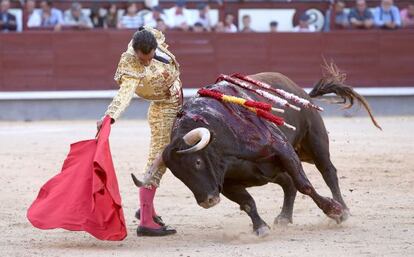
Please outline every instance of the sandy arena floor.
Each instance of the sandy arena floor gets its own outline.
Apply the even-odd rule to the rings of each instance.
[[[119,121],[113,128],[111,139],[112,150],[121,190],[129,235],[123,242],[109,242],[99,241],[84,232],[72,232],[61,230],[44,231],[33,228],[26,218],[26,209],[35,198],[40,187],[51,177],[58,172],[69,149],[69,143],[93,137],[95,132],[95,121],[10,123],[0,121],[0,256],[171,256],[250,256],[414,256],[414,117],[378,118],[385,131],[379,131],[365,118],[325,118],[331,139],[331,156],[338,170],[342,191],[351,210],[352,215],[348,221],[339,225],[328,219],[308,197],[298,194],[294,211],[294,224],[287,227],[274,227],[273,220],[279,212],[283,201],[282,189],[277,185],[271,184],[249,190],[255,198],[261,216],[273,229],[271,235],[265,238],[256,238],[251,232],[250,218],[239,210],[236,204],[225,199],[216,207],[206,210],[197,205],[190,191],[177,179],[170,174],[166,174],[156,197],[156,207],[166,222],[178,229],[178,235],[162,238],[137,238],[135,234],[137,223],[133,216],[138,205],[137,190],[132,183],[129,173],[133,171],[139,174],[144,166],[149,144],[149,131],[146,121]],[[330,194],[319,173],[312,165],[305,164],[305,170],[312,183],[321,194],[326,196]]]

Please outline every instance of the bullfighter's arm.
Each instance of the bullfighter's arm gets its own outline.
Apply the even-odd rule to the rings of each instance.
[[[139,79],[135,78],[136,77],[126,76],[124,74],[120,80],[120,88],[117,93],[108,107],[106,113],[105,111],[105,115],[109,115],[115,122],[117,120],[129,105],[135,92],[137,87],[139,84]]]
[[[118,119],[125,110],[129,105],[136,90],[145,74],[145,67],[139,63],[136,57],[132,54],[126,52],[122,54],[114,78],[120,87],[120,88],[116,95],[107,109],[104,115],[109,115],[113,120],[113,122]]]

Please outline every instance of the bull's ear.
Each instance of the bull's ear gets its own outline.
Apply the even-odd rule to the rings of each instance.
[[[162,153],[162,159],[165,164],[167,160],[168,161],[171,151],[171,144],[170,144],[168,145],[164,148],[164,149]]]

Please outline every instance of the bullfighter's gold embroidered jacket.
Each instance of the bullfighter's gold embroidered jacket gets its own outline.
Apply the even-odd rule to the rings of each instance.
[[[132,47],[132,40],[128,46],[127,51],[122,54],[114,77],[115,80],[120,87],[118,92],[109,106],[105,114],[116,120],[117,120],[130,103],[134,93],[145,99],[155,101],[164,101],[175,100],[181,97],[181,83],[179,79],[179,65],[174,55],[168,49],[163,33],[150,27],[144,28],[154,34],[158,44],[156,54],[164,55],[169,62],[169,64],[153,59],[149,66],[145,66],[140,63]]]

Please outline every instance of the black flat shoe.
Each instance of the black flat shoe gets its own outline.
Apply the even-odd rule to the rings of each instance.
[[[148,228],[140,226],[138,226],[137,231],[137,236],[142,237],[140,236],[157,237],[166,236],[176,234],[177,232],[175,229],[171,228],[168,226],[162,226],[161,228],[157,229]]]
[[[161,217],[162,216],[153,216],[153,221],[157,224],[161,226],[166,226],[166,225],[163,221]],[[140,209],[138,209],[135,214],[135,216],[139,221],[140,219]]]

